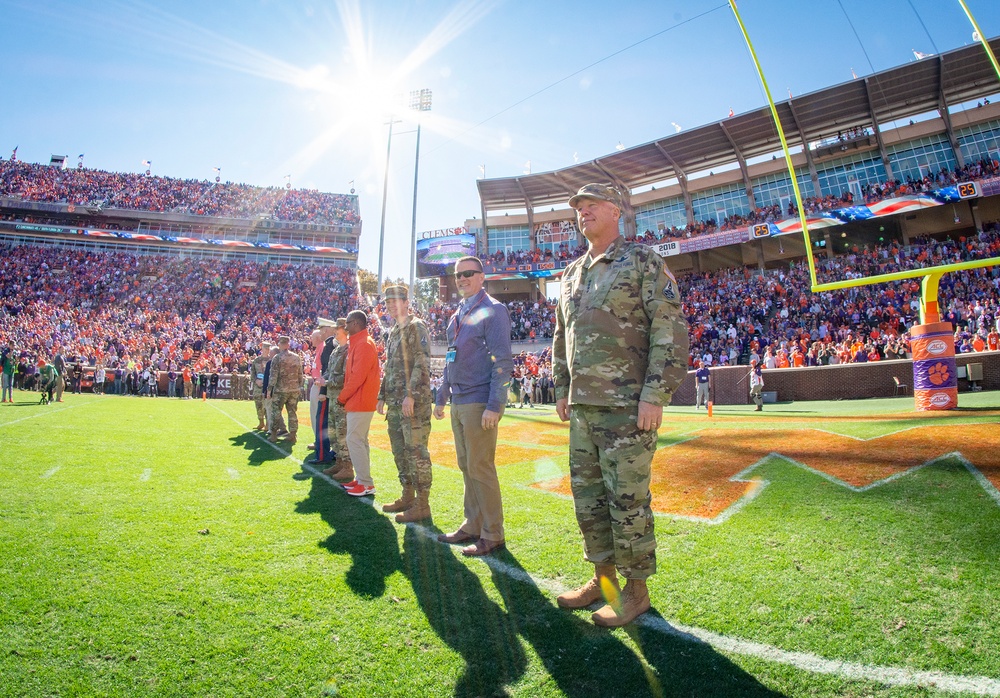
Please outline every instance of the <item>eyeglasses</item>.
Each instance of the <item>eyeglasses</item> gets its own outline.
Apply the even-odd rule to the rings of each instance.
[[[456,271],[454,275],[456,279],[461,278],[470,278],[477,274],[484,273],[478,270],[467,270],[465,271],[457,272]]]

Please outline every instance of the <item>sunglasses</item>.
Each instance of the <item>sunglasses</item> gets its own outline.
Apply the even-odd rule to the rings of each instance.
[[[478,270],[467,270],[465,271],[457,272],[456,271],[454,275],[456,279],[461,278],[470,278],[477,274],[483,273]]]

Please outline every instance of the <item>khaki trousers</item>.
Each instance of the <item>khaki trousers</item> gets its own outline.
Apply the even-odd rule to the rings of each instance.
[[[370,472],[370,450],[368,438],[369,431],[374,412],[346,412],[347,430],[347,445],[357,482],[366,486],[373,486],[373,481]]]
[[[451,405],[451,420],[457,454],[457,460],[464,479],[464,521],[459,530],[492,541],[504,540],[503,510],[501,493],[495,465],[495,457],[498,429],[483,430],[481,420],[486,407],[485,403]]]

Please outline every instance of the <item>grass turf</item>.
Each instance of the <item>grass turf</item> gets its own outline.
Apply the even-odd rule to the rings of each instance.
[[[937,694],[935,687],[888,687],[876,680],[849,680],[734,651],[725,653],[645,624],[609,632],[592,627],[587,611],[569,613],[554,607],[555,590],[575,586],[588,576],[570,501],[532,485],[567,473],[559,425],[550,409],[509,410],[501,451],[515,461],[501,468],[509,546],[492,564],[463,557],[432,537],[461,523],[462,476],[445,457],[435,471],[432,526],[406,528],[319,478],[303,477],[300,465],[246,430],[255,422],[252,404],[66,395],[66,403],[39,407],[31,394],[17,393],[18,403],[0,408],[0,696],[462,695],[908,696]],[[1000,506],[958,460],[946,459],[864,492],[855,492],[779,458],[770,458],[753,473],[771,484],[719,526],[665,515],[657,517],[660,572],[650,581],[654,610],[668,621],[828,659],[972,676],[1000,677],[999,580]],[[1000,395],[963,395],[959,412],[921,416],[904,400],[776,405],[759,415],[744,407],[717,408],[712,420],[689,409],[668,409],[660,443],[680,442],[707,426],[733,430],[734,445],[750,430],[815,428],[867,439],[915,426],[996,423]],[[399,494],[390,453],[372,449],[378,504]],[[433,426],[447,442],[447,419]],[[308,455],[302,439],[292,457]],[[373,442],[385,424],[376,417]],[[962,447],[942,442],[942,454]]]

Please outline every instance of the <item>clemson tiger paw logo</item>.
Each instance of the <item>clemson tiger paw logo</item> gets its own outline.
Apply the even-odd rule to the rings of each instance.
[[[949,377],[948,367],[944,363],[939,363],[929,369],[928,373],[928,377],[931,383],[936,386],[939,386],[945,383]]]

